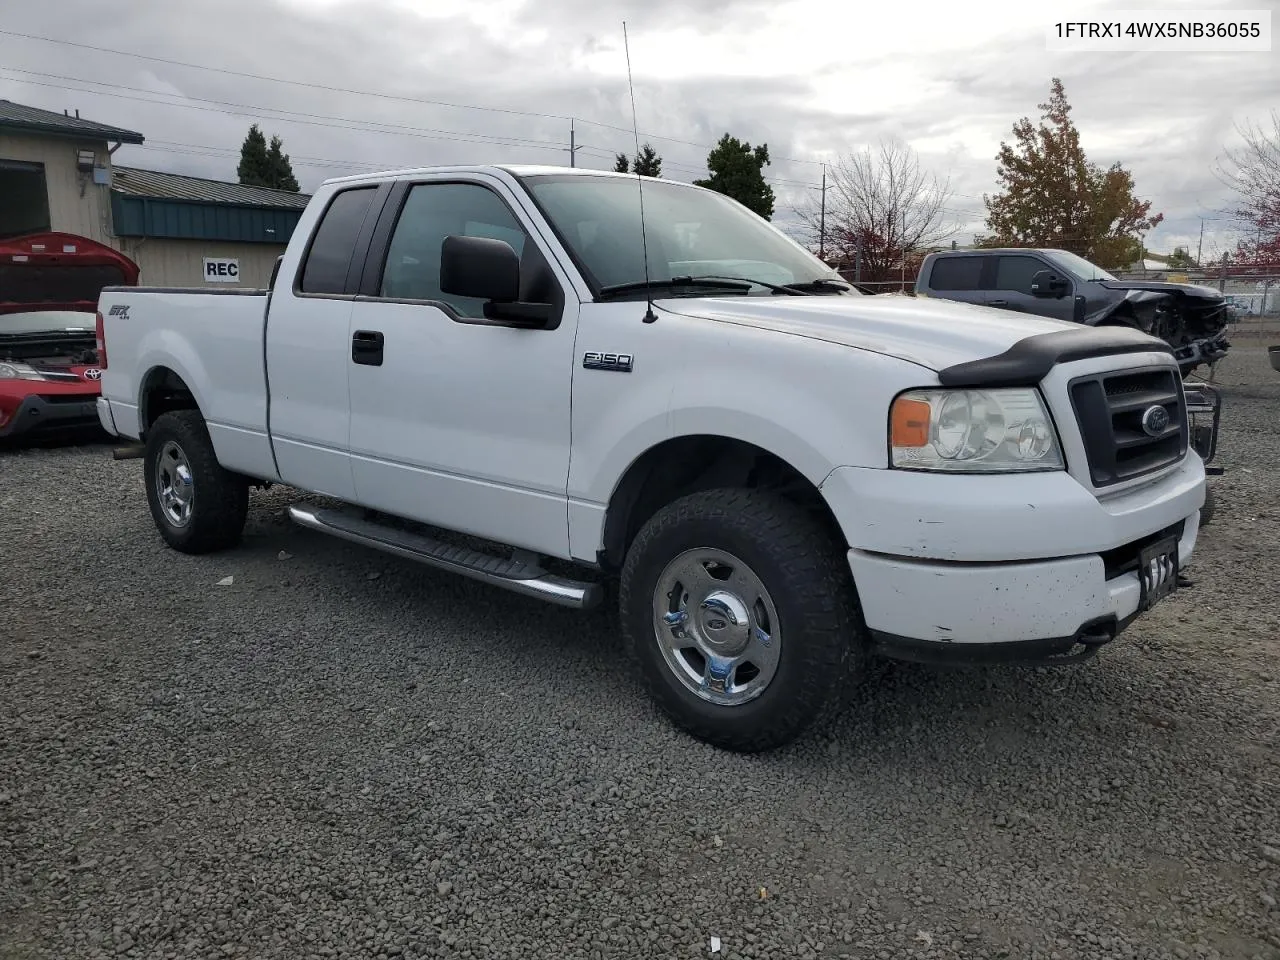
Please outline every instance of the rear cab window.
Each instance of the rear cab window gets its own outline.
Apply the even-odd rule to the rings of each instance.
[[[315,296],[340,296],[348,292],[348,277],[360,232],[377,192],[377,184],[344,190],[334,197],[322,215],[311,241],[300,270],[297,292]]]
[[[981,279],[984,256],[943,256],[935,261],[931,270],[928,285],[930,289],[949,291],[975,291],[981,289]]]

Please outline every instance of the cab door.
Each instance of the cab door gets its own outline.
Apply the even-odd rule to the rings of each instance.
[[[349,324],[350,446],[355,487],[360,503],[389,513],[547,553],[568,556],[567,492],[570,446],[570,401],[578,304],[565,277],[537,244],[533,223],[505,183],[493,176],[424,176],[399,183],[378,226]],[[509,243],[521,259],[521,300],[555,303],[555,316],[545,329],[520,329],[485,319],[482,301],[445,294],[440,287],[441,247],[446,236],[488,237]]]
[[[994,267],[987,272],[985,299],[987,305],[1019,312],[1070,321],[1073,317],[1074,301],[1071,289],[1061,297],[1037,297],[1031,290],[1032,279],[1039,271],[1050,270],[1069,284],[1073,283],[1072,278],[1042,258],[1031,254],[1001,254],[993,257]]]

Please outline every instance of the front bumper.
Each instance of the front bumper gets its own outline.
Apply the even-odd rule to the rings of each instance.
[[[1178,567],[1186,564],[1194,553],[1205,494],[1204,464],[1193,452],[1167,475],[1102,500],[1065,472],[1008,476],[943,476],[885,470],[839,468],[821,487],[849,542],[848,561],[874,643],[884,653],[916,660],[1045,660],[1083,644],[1095,648],[1113,638],[1138,615],[1142,593],[1137,567],[1142,549],[1171,536],[1177,539]]]
[[[1113,639],[1138,616],[1142,592],[1136,562],[1141,547],[1159,538],[1163,530],[1131,545],[1103,553],[1034,562],[996,563],[955,563],[904,559],[849,550],[849,561],[874,645],[887,655],[914,660],[976,662],[1004,660],[1042,660],[1064,654],[1080,645],[1095,648]],[[1192,557],[1198,536],[1199,511],[1169,530],[1178,536],[1178,560],[1181,567]]]
[[[0,426],[0,439],[27,438],[66,431],[74,431],[99,426],[96,397],[74,394],[56,394],[45,396],[33,394],[22,398]]]

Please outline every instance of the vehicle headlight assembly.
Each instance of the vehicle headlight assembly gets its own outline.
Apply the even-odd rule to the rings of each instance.
[[[914,389],[898,396],[892,404],[889,421],[891,467],[900,469],[960,473],[1036,472],[1065,469],[1062,450],[1045,405],[1035,388],[987,389]]]
[[[26,364],[11,362],[0,362],[0,380],[41,380],[45,379],[39,371]]]

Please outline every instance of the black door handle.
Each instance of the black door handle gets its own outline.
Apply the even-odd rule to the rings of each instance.
[[[988,301],[988,305],[997,306],[1008,306],[1008,301],[1003,299],[996,299]]]
[[[384,350],[384,337],[383,332],[360,330],[354,333],[352,340],[351,355],[354,363],[365,365],[381,366],[383,362]]]

